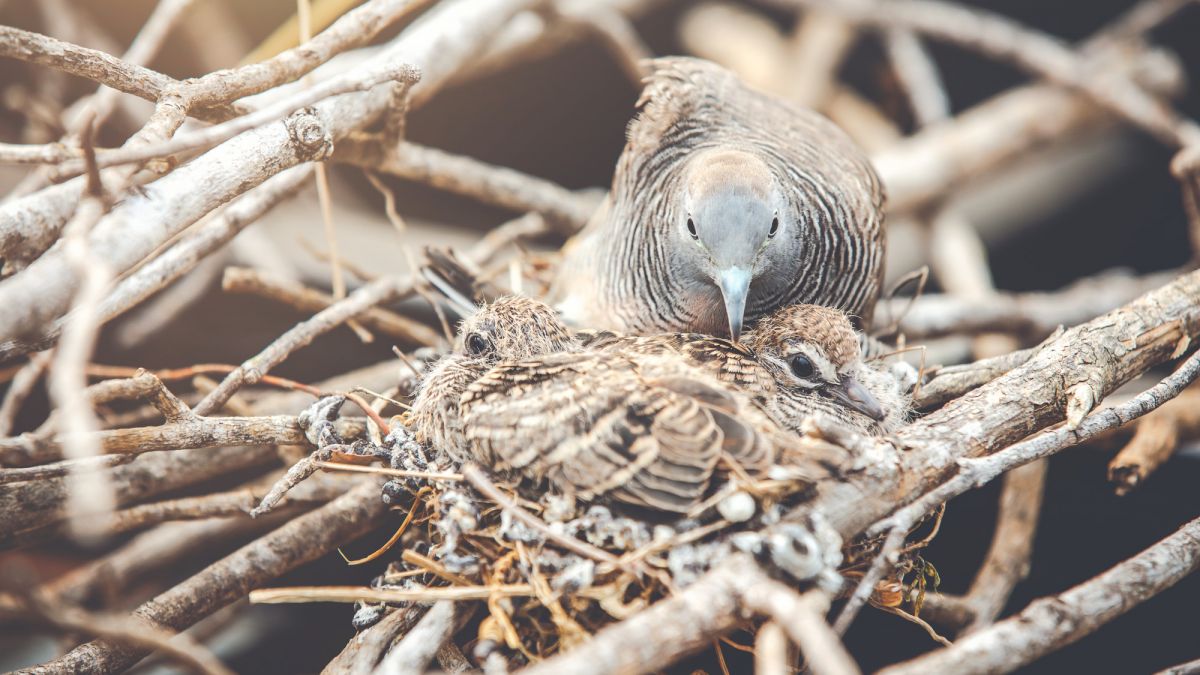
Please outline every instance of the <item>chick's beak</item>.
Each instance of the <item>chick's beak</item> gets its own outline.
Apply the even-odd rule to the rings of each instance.
[[[887,416],[878,400],[861,384],[850,375],[845,375],[838,384],[829,389],[830,396],[844,405],[877,421],[881,421]]]
[[[744,314],[751,278],[750,270],[734,266],[719,271],[717,279],[722,295],[727,315],[731,339],[736,342],[739,338],[742,331]]]

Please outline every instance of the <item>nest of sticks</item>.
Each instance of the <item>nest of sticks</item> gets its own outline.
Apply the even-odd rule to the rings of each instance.
[[[693,6],[661,0],[310,0],[300,0],[295,20],[244,53],[204,56],[199,77],[178,80],[154,68],[177,33],[196,37],[231,24],[226,4],[160,0],[125,49],[96,26],[85,3],[47,0],[41,12],[0,28],[0,54],[33,75],[7,80],[0,163],[24,165],[0,210],[0,542],[0,612],[16,637],[0,643],[36,672],[122,672],[151,655],[206,673],[229,673],[213,638],[269,603],[342,603],[338,634],[355,633],[343,649],[301,669],[334,672],[508,671],[597,673],[806,668],[820,674],[854,673],[873,656],[842,639],[864,606],[900,616],[923,629],[919,645],[892,658],[887,673],[1011,671],[1082,639],[1200,568],[1200,520],[1193,520],[1102,572],[1006,615],[1005,608],[1028,569],[1046,485],[1046,458],[1084,443],[1118,448],[1107,469],[1113,492],[1133,495],[1200,430],[1193,379],[1200,373],[1200,275],[1190,264],[1144,275],[1116,272],[1086,276],[1055,292],[997,291],[985,254],[981,186],[1105,143],[1135,128],[1169,149],[1182,200],[1172,213],[1193,244],[1200,241],[1200,127],[1175,108],[1189,65],[1152,38],[1188,8],[1181,0],[1143,0],[1076,46],[1032,26],[943,0],[773,0]],[[424,371],[452,343],[451,327],[419,275],[415,241],[453,246],[491,291],[543,295],[561,244],[587,222],[601,195],[410,141],[405,123],[451,82],[466,86],[591,45],[635,92],[652,33],[666,25],[682,51],[725,64],[757,87],[826,113],[867,149],[888,190],[890,297],[882,301],[871,331],[919,369],[912,423],[881,439],[812,426],[796,440],[811,457],[840,457],[819,485],[782,473],[755,480],[734,470],[708,501],[683,519],[651,516],[558,496],[474,466],[455,466],[406,435],[404,409]],[[202,363],[178,349],[166,369],[146,370],[129,348],[122,367],[101,365],[113,342],[137,346],[149,336],[209,330],[188,315],[218,277],[224,292],[262,297],[305,315],[251,347],[219,345],[241,364]],[[960,593],[942,593],[930,547],[957,498],[1002,479],[993,539],[979,570],[949,572]],[[1018,67],[1033,80],[954,111],[928,43],[943,43]],[[386,175],[519,214],[483,233],[459,236],[410,216]],[[315,275],[281,267],[272,250],[297,214],[312,221],[326,243],[302,254]],[[362,366],[276,372],[310,356],[304,346],[339,335],[363,354]],[[991,203],[993,211],[1065,188],[1035,171]],[[848,59],[886,73],[873,91],[841,78]],[[53,659],[18,650],[47,632],[67,638]],[[296,569],[321,569],[331,583],[297,585]],[[349,167],[360,193],[337,182],[331,164]],[[333,206],[370,203],[358,224]],[[313,192],[317,208],[282,213]],[[1020,227],[1032,217],[1018,214],[992,228]],[[397,275],[388,258],[408,257],[409,271]],[[1170,665],[1151,654],[1138,667]]]

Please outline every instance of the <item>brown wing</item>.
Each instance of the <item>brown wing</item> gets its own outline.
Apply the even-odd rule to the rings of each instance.
[[[647,356],[680,355],[690,365],[699,369],[720,381],[752,395],[770,395],[775,390],[775,383],[770,373],[758,363],[756,355],[746,346],[724,339],[697,333],[673,333],[649,336],[629,336],[605,330],[589,330],[576,333],[586,348],[620,352],[634,357]]]
[[[724,444],[724,431],[709,407],[701,399],[646,382],[637,363],[618,354],[602,353],[561,354],[527,362],[499,364],[467,389],[462,399],[466,433],[476,456],[501,468],[513,469],[533,478],[544,478],[561,489],[587,499],[606,494],[622,502],[675,512],[685,512],[704,495]]]
[[[423,379],[409,415],[409,423],[420,441],[463,462],[469,456],[463,430],[459,401],[463,393],[487,368],[482,360],[456,356],[448,356],[437,362],[429,373]]]

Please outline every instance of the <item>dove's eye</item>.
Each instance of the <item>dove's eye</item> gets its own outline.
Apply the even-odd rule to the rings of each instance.
[[[806,356],[802,354],[793,356],[790,362],[790,368],[795,376],[802,379],[810,379],[815,373],[815,368],[811,360]]]
[[[489,340],[481,334],[477,333],[472,333],[466,337],[465,346],[467,354],[476,356],[483,355],[491,350],[491,344]]]

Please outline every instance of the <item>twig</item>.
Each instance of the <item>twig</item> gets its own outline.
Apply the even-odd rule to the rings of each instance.
[[[205,397],[193,410],[199,415],[210,414],[219,408],[244,385],[255,383],[295,351],[311,343],[316,337],[329,331],[349,319],[359,316],[376,305],[386,302],[400,294],[411,284],[405,284],[393,277],[385,277],[360,288],[343,300],[335,302],[309,319],[298,324],[275,340],[258,354],[245,362],[236,370],[224,378],[218,388]]]
[[[199,418],[156,426],[105,430],[56,436],[44,439],[19,437],[0,440],[0,458],[7,453],[26,453],[41,457],[61,452],[67,441],[95,443],[102,454],[119,453],[136,455],[149,452],[187,448],[207,448],[234,445],[292,445],[305,443],[303,432],[297,426],[295,416],[280,415],[274,416]]]
[[[472,464],[462,466],[461,472],[465,480],[484,496],[499,505],[513,517],[565,549],[583,557],[620,569],[625,567],[616,556],[585,541],[555,532],[541,519],[525,510],[496,487],[483,470]]]
[[[520,671],[521,675],[546,675],[569,672],[578,675],[604,675],[633,672],[653,672],[667,667],[683,656],[708,647],[713,640],[739,625],[740,594],[748,579],[758,578],[753,561],[740,555],[721,564],[678,593],[596,633],[590,640],[565,653],[545,660]]]
[[[591,215],[593,209],[590,202],[549,181],[506,168],[487,164],[474,159],[407,142],[391,147],[382,146],[377,139],[351,137],[337,146],[333,159],[419,182],[477,199],[486,203],[522,212],[533,211],[541,214],[562,233],[571,234],[581,229]]]
[[[1007,294],[997,293],[983,302],[948,295],[926,294],[915,300],[900,322],[900,330],[911,340],[953,334],[995,332],[1012,332],[1040,337],[1050,334],[1058,327],[1076,325],[1109,311],[1161,285],[1175,276],[1177,272],[1156,273],[1141,277],[1118,271],[1109,271],[1074,283],[1058,291]]]
[[[530,597],[534,595],[533,587],[528,584],[459,587],[431,587],[417,590],[387,589],[353,586],[323,586],[265,589],[250,591],[250,602],[264,604],[327,602],[343,603],[368,602],[426,602],[484,600],[495,594],[501,597]]]
[[[60,629],[101,638],[120,645],[161,654],[195,672],[211,675],[234,675],[215,656],[189,636],[165,630],[144,618],[133,616],[93,613],[77,607],[66,606],[33,588],[21,596],[18,609]],[[20,589],[9,588],[14,593]]]
[[[159,179],[148,193],[129,197],[96,225],[91,236],[94,251],[122,273],[177,233],[223,203],[289,167],[324,156],[332,142],[374,121],[393,101],[391,88],[377,87],[369,91],[333,97],[288,118],[284,125],[268,125],[243,133]],[[416,87],[421,91],[432,92],[477,52],[477,47],[502,27],[512,15],[532,4],[535,0],[490,0],[486,3],[451,0],[432,8],[362,67],[377,72],[390,63],[411,63],[421,67],[425,78]],[[22,273],[0,283],[0,302],[9,310],[0,316],[0,335],[18,335],[61,315],[80,278],[66,267],[61,257],[52,250]],[[452,43],[438,38],[452,30],[456,38]],[[70,197],[65,182],[54,194]]]
[[[1035,355],[1042,347],[1060,336],[1061,331],[1056,331],[1040,345],[1030,348],[979,360],[972,363],[938,368],[933,372],[930,380],[922,384],[914,397],[913,404],[918,410],[931,408],[963,395],[991,381],[1024,364]]]
[[[200,562],[216,558],[229,548],[221,548],[243,539],[247,534],[254,535],[276,527],[296,514],[282,511],[278,516],[255,520],[247,518],[216,518],[196,521],[165,523],[136,536],[113,551],[86,563],[49,582],[45,587],[49,595],[62,597],[65,602],[80,604],[90,603],[97,597],[119,597],[131,586],[142,583],[150,573],[171,567],[181,561]]]
[[[640,88],[642,81],[649,73],[643,62],[654,55],[638,35],[630,20],[623,14],[612,7],[599,3],[569,5],[562,3],[549,3],[549,13],[583,25],[597,36],[612,55],[632,85]]]
[[[898,561],[898,555],[910,530],[916,521],[909,523],[899,523],[886,530],[887,535],[867,571],[862,577],[834,622],[833,629],[837,635],[844,635],[862,608],[869,600],[877,585]]]
[[[428,472],[404,470],[373,466],[364,466],[324,461],[314,461],[314,466],[321,469],[339,471],[366,473],[396,477],[413,478],[429,480],[463,481],[464,477],[461,473],[443,472]]]
[[[3,401],[0,405],[0,437],[7,436],[11,433],[17,415],[23,402],[32,392],[52,359],[52,352],[40,352],[31,356],[29,362],[20,368],[11,381],[3,397]]]
[[[1136,488],[1154,471],[1174,454],[1180,442],[1193,437],[1200,432],[1200,415],[1196,414],[1200,402],[1200,392],[1190,389],[1183,392],[1176,398],[1139,420],[1132,439],[1111,461],[1108,468],[1108,480],[1115,484],[1117,495],[1124,495]]]
[[[144,301],[165,286],[173,282],[195,268],[199,263],[280,202],[294,194],[304,185],[312,171],[311,164],[288,170],[268,180],[239,198],[219,215],[209,219],[182,237],[180,241],[160,255],[119,281],[100,305],[98,312],[104,321],[108,322]],[[65,322],[61,317],[50,328],[34,339],[24,338],[0,342],[0,361],[7,360],[40,346],[54,344]]]
[[[755,672],[759,675],[788,675],[789,669],[788,647],[786,634],[776,621],[767,621],[758,631],[755,643]]]
[[[1156,675],[1194,675],[1200,672],[1200,659],[1199,659],[1175,665],[1157,672]]]
[[[103,260],[95,258],[88,244],[88,232],[105,212],[104,195],[93,162],[89,161],[88,196],[71,222],[64,228],[63,253],[68,263],[81,276],[81,284],[72,303],[75,309],[70,320],[64,327],[62,341],[55,353],[47,384],[50,396],[61,419],[61,426],[73,435],[63,445],[63,455],[68,459],[84,460],[101,454],[101,448],[90,435],[100,426],[91,405],[83,393],[86,386],[85,368],[95,346],[100,325],[95,309],[106,290],[112,274]],[[74,469],[68,473],[66,482],[68,519],[73,536],[81,541],[96,542],[96,530],[85,527],[71,515],[89,508],[110,511],[116,506],[115,492],[105,472],[74,464]],[[85,148],[90,147],[90,131],[84,139]]]
[[[959,640],[956,645],[880,671],[889,675],[901,675],[935,672],[975,673],[1008,672],[1079,639],[1169,587],[1200,567],[1200,519],[1187,523],[1176,532],[1130,559],[1059,595],[1038,600],[1017,615]]]
[[[935,63],[922,41],[910,31],[902,29],[889,29],[883,33],[883,42],[895,74],[906,95],[918,128],[945,121],[950,115],[951,109],[948,97]]]
[[[172,78],[144,67],[131,64],[101,51],[85,48],[42,35],[8,26],[0,26],[0,56],[17,59],[50,67],[103,84],[113,89],[132,94],[153,102],[158,99],[166,88],[175,83]]]
[[[775,0],[780,4],[800,4],[839,12],[855,21],[890,29],[903,28],[919,32],[978,51],[1084,93],[1116,114],[1178,148],[1200,144],[1200,126],[1181,116],[1120,73],[1110,72],[1101,74],[1089,67],[1087,61],[1058,40],[993,13],[934,0],[892,0],[888,2],[873,0]]]
[[[1004,477],[995,533],[984,561],[964,599],[971,610],[974,619],[964,629],[963,634],[973,632],[989,625],[1003,610],[1016,584],[1026,577],[1028,573],[1043,495],[1047,466],[1046,461],[1037,461],[1013,470]]]
[[[1154,386],[1122,404],[1095,412],[1083,419],[1077,427],[1071,428],[1067,425],[1043,433],[987,456],[958,460],[959,472],[953,477],[873,527],[871,531],[878,533],[897,527],[910,526],[931,509],[966,491],[983,485],[1006,472],[1085,441],[1103,432],[1123,425],[1157,408],[1173,398],[1200,375],[1200,352],[1197,352],[1173,373]]]
[[[490,230],[469,249],[468,256],[475,264],[481,267],[489,265],[506,246],[530,239],[535,239],[552,232],[541,213],[531,212],[508,221]]]
[[[250,590],[300,565],[330,552],[340,544],[373,528],[387,511],[378,497],[378,484],[372,481],[359,486],[325,506],[290,521],[278,529],[246,545],[138,608],[135,615],[177,630],[181,630],[244,595]],[[84,669],[99,672],[114,672],[127,668],[145,655],[145,650],[126,647],[104,640],[97,640],[76,648],[67,654],[41,666],[45,673],[74,672]]]
[[[222,281],[222,290],[233,293],[251,293],[283,303],[304,312],[318,312],[327,308],[336,301],[335,297],[306,287],[299,283],[275,277],[263,271],[237,267],[226,268]],[[370,308],[357,319],[373,330],[409,344],[432,346],[443,344],[441,336],[423,324],[390,311],[378,308]]]
[[[748,609],[770,617],[785,630],[790,638],[800,649],[813,673],[817,675],[847,675],[860,673],[859,668],[842,643],[838,634],[826,622],[824,616],[829,607],[829,597],[820,590],[811,590],[803,595],[757,571],[757,577],[748,581],[742,596],[743,603]]]
[[[364,631],[358,632],[347,644],[340,654],[327,664],[322,673],[362,673],[375,672],[378,664],[385,652],[397,638],[408,633],[422,615],[425,607],[418,605],[393,610],[375,625]]]
[[[385,654],[379,665],[381,672],[400,674],[419,674],[424,672],[437,653],[442,644],[450,638],[455,628],[456,607],[453,602],[441,601],[434,604],[408,634]]]
[[[230,473],[263,466],[278,462],[271,448],[234,447],[187,449],[169,453],[144,454],[136,461],[115,468],[107,473],[115,490],[118,505],[133,503]],[[66,514],[65,508],[66,488],[64,479],[53,477],[7,485],[0,492],[0,537],[7,537],[17,532],[38,527],[61,520]]]

